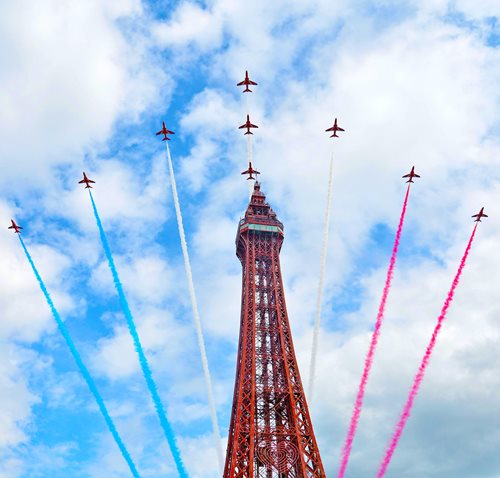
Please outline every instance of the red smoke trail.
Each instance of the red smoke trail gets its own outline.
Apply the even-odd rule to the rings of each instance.
[[[360,383],[348,432],[342,452],[340,469],[338,475],[339,478],[343,478],[345,473],[361,412],[366,386],[371,368],[373,363],[373,359],[380,333],[386,304],[392,280],[398,250],[404,221],[411,184],[409,184],[406,193],[393,248],[384,288],[369,349],[365,361],[364,369]]]
[[[377,474],[377,478],[381,478],[384,476],[393,454],[396,448],[412,409],[414,401],[417,395],[432,353],[436,343],[437,337],[444,321],[449,307],[452,301],[467,259],[468,255],[470,251],[477,227],[477,223],[474,228],[454,279],[440,314],[437,320],[437,323],[421,363],[399,421],[396,426],[395,430]]]

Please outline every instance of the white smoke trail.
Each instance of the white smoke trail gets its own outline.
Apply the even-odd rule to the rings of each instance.
[[[223,469],[223,453],[220,432],[217,419],[215,402],[214,400],[212,382],[208,362],[197,302],[186,240],[184,231],[183,222],[174,174],[170,151],[168,143],[166,145],[169,170],[176,214],[186,272],[195,325],[202,362],[207,391],[214,437],[215,440],[220,472],[222,475]]]
[[[252,135],[248,133],[247,138],[248,155],[248,159],[249,165],[252,161]]]
[[[248,133],[247,138],[247,148],[248,164],[252,164],[252,135]],[[247,182],[248,180],[249,197],[251,198],[254,188],[254,180],[248,179]],[[250,94],[246,94],[245,96],[246,100],[246,114],[248,115],[250,114],[249,99]]]
[[[330,164],[328,184],[327,201],[324,219],[324,226],[321,257],[320,262],[320,270],[317,294],[315,323],[314,325],[309,377],[309,402],[312,402],[313,396],[316,368],[318,344],[318,340],[321,318],[321,310],[324,281],[324,274],[326,262],[330,219],[331,204],[333,173],[333,152],[332,154]]]
[[[248,165],[252,164],[252,135],[248,134],[250,135],[247,135],[248,158]],[[254,187],[254,180],[248,179],[249,197],[251,197],[253,193]]]

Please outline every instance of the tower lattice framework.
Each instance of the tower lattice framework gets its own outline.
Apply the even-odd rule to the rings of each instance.
[[[224,478],[324,478],[325,474],[313,429],[295,355],[285,301],[279,256],[284,237],[283,226],[267,203],[257,181],[244,218],[240,221],[236,241],[237,255],[242,264],[242,290],[241,319],[236,378],[224,474]]]

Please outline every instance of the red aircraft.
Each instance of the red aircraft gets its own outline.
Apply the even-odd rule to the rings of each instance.
[[[253,163],[249,162],[249,168],[245,171],[240,174],[244,175],[247,174],[250,176],[246,179],[249,180],[251,180],[258,179],[253,177],[253,174],[257,175],[261,173],[260,172],[252,168],[252,164]]]
[[[16,234],[20,234],[20,229],[21,231],[22,227],[16,224],[14,220],[11,219],[11,223],[12,225],[7,228],[9,229],[13,229]]]
[[[245,123],[238,128],[238,129],[242,129],[246,128],[247,130],[248,131],[243,134],[245,135],[249,135],[247,134],[253,135],[253,133],[249,130],[252,128],[258,128],[258,126],[251,123],[249,118],[249,114],[247,114],[247,118],[246,123]]]
[[[337,132],[337,131],[341,131],[344,132],[345,130],[338,126],[337,122],[337,118],[335,118],[334,123],[332,127],[325,130],[327,132],[333,131],[332,132],[334,133],[329,137],[338,137]]]
[[[247,70],[245,73],[245,79],[237,84],[237,86],[245,86],[245,90],[244,88],[243,92],[252,92],[252,90],[248,87],[251,85],[257,85],[257,83],[249,79],[248,72]]]
[[[488,217],[484,212],[484,207],[482,207],[478,214],[472,216],[470,217],[476,218],[474,222],[482,222],[481,219],[483,217]]]
[[[95,182],[87,177],[85,172],[83,172],[83,179],[77,183],[81,184],[85,183],[86,185],[85,189],[86,188],[92,188],[91,183],[94,184]]]
[[[413,178],[420,178],[420,176],[414,172],[415,167],[413,166],[411,171],[410,173],[403,176],[401,177],[404,178],[409,178],[407,182],[406,180],[406,183],[414,183]]]
[[[170,140],[170,138],[166,135],[171,134],[175,134],[174,132],[167,129],[165,123],[166,122],[162,122],[162,130],[161,130],[155,134],[158,135],[164,134],[164,138],[161,140],[163,141]]]

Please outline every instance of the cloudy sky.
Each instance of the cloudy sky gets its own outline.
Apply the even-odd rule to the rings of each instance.
[[[327,476],[335,476],[382,288],[405,190],[401,177],[414,165],[423,178],[413,187],[380,344],[346,478],[374,476],[470,234],[471,216],[484,206],[490,218],[480,225],[464,275],[450,310],[412,416],[387,473],[388,478],[499,478],[500,307],[498,303],[500,282],[500,6],[497,0],[296,0],[208,1],[160,0],[7,0],[0,2],[0,224],[0,370],[0,478],[123,478],[131,476],[54,322],[16,236],[6,229],[12,217],[24,226],[24,238],[66,324],[94,378],[143,478],[177,477],[145,385],[105,259],[87,194],[77,183],[83,170],[97,181],[94,194],[149,360],[191,478],[219,477],[201,365],[190,306],[163,144],[154,135],[164,118],[175,134],[171,145],[215,391],[218,417],[224,440],[229,424],[239,322],[241,272],[234,245],[237,222],[247,206],[248,188],[239,173],[246,165],[246,141],[236,127],[245,120],[245,99],[236,85],[247,68],[258,85],[250,100],[253,121],[260,126],[254,142],[254,166],[260,170],[263,191],[285,225],[286,237],[281,256],[290,318],[303,379],[307,383],[331,142],[324,132],[336,115],[347,132],[335,145],[332,214],[315,399],[309,404]]]

